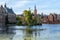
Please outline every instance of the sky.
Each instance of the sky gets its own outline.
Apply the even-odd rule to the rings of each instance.
[[[15,13],[18,14],[22,14],[24,10],[28,10],[30,7],[30,11],[31,9],[33,13],[34,10],[34,6],[36,5],[37,11],[37,13],[41,14],[43,12],[45,14],[55,13],[60,14],[60,0],[0,0],[0,5],[3,5],[4,6],[6,2],[7,7],[12,8]]]

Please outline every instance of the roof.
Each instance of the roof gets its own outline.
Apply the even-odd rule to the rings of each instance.
[[[5,8],[5,10],[9,13],[10,13],[14,14],[13,10],[8,8]]]
[[[15,14],[12,9],[13,8],[8,8],[5,4],[4,8],[1,4],[0,9],[0,11],[4,10],[3,11],[8,13]]]

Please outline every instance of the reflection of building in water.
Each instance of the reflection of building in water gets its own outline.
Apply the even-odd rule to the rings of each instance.
[[[15,23],[16,21],[16,15],[13,11],[13,10],[7,7],[5,3],[4,8],[1,4],[0,9],[0,26],[5,26],[6,23]]]

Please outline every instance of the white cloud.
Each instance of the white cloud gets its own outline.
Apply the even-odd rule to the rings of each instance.
[[[40,10],[40,13],[44,12],[42,13],[46,14],[55,13],[60,14],[60,10],[56,9],[57,10],[51,9],[52,10],[49,9],[47,10]]]
[[[15,3],[11,5],[10,3],[10,5],[13,9],[16,14],[21,14],[22,12],[22,8],[20,11],[20,8],[24,7],[24,6],[30,2],[31,1],[23,0],[21,1],[13,2]]]
[[[4,5],[6,0],[4,1],[0,1],[0,5]]]
[[[14,6],[12,5],[13,8],[19,8],[24,6],[31,1],[27,1],[23,0],[25,1],[16,1],[18,2],[14,3],[15,5]]]
[[[0,5],[4,5],[6,1],[8,7],[12,8],[10,7],[12,7],[14,12],[17,14],[21,14],[24,9],[28,9],[25,7],[30,7],[31,5],[31,9],[33,9],[33,5],[37,4],[37,7],[38,13],[41,12],[39,13],[44,12],[46,14],[52,12],[60,13],[58,12],[60,12],[59,8],[60,9],[59,5],[60,7],[60,1],[58,0],[0,0]]]

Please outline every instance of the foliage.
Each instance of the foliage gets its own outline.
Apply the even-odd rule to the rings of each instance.
[[[20,25],[27,25],[28,26],[40,24],[40,16],[34,16],[34,18],[32,18],[32,15],[35,15],[31,13],[31,10],[24,10],[23,13],[22,19],[18,16],[16,16],[17,23],[15,24]]]
[[[22,22],[20,17],[18,16],[16,16],[17,23],[15,24],[18,25],[22,25]]]
[[[31,22],[32,18],[31,11],[29,10],[24,10],[23,13],[24,19],[25,17],[25,23],[26,21],[27,25],[31,25],[32,21]]]
[[[18,16],[16,16],[16,20],[20,20],[20,17]]]

